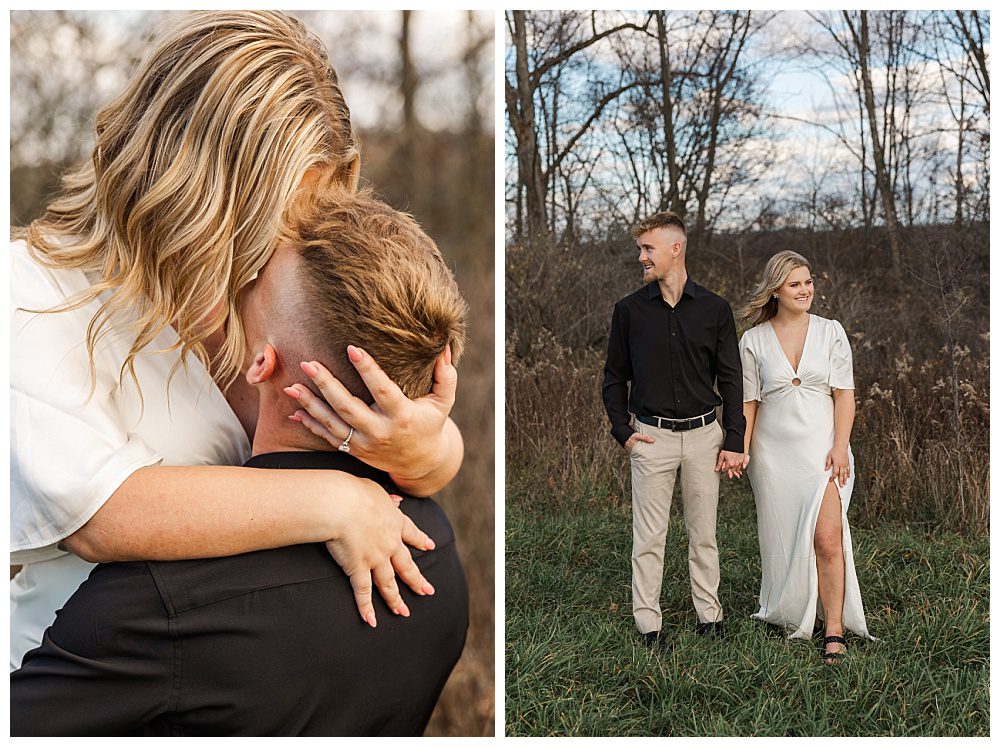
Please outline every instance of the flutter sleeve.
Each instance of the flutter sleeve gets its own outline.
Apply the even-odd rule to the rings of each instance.
[[[63,312],[33,313],[57,306],[89,286],[82,271],[45,268],[35,261],[21,242],[12,245],[11,340],[11,495],[10,506],[12,563],[18,561],[18,551],[37,551],[43,547],[57,555],[55,544],[84,525],[130,474],[141,467],[158,463],[162,458],[130,430],[117,399],[120,364],[112,355],[97,354],[92,396],[89,358],[85,342],[87,326],[94,311],[94,304]]]
[[[834,389],[852,390],[855,388],[853,374],[853,357],[848,337],[842,325],[838,321],[832,320],[833,334],[830,345],[830,369],[829,386]]]
[[[761,393],[760,374],[756,354],[753,348],[751,330],[747,330],[743,335],[740,341],[739,346],[743,375],[743,402],[761,400]]]

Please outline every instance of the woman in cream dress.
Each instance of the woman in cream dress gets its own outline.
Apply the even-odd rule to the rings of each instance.
[[[762,568],[760,608],[754,617],[787,629],[790,638],[809,638],[818,619],[825,624],[823,662],[834,663],[845,655],[845,629],[869,639],[855,567],[847,515],[855,479],[854,460],[849,441],[855,413],[852,359],[848,338],[839,322],[808,314],[814,295],[809,261],[794,252],[784,251],[770,258],[761,281],[740,316],[751,325],[740,341],[744,381],[744,407],[747,423],[744,458],[755,497]]]

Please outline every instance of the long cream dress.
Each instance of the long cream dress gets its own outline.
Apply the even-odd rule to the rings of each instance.
[[[744,382],[744,401],[759,400],[750,449],[749,476],[756,503],[762,570],[759,611],[753,617],[785,628],[791,638],[810,637],[823,612],[818,593],[818,581],[814,542],[815,526],[831,470],[825,470],[825,460],[834,442],[834,418],[833,389],[854,389],[852,359],[848,337],[839,322],[811,314],[798,371],[794,369],[784,353],[769,321],[747,330],[740,343]],[[854,457],[849,448],[850,478],[843,488],[836,484],[841,496],[845,573],[844,628],[869,639],[854,562],[851,536],[847,516],[855,478]]]

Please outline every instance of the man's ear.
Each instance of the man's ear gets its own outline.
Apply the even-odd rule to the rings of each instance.
[[[262,351],[257,354],[246,375],[247,382],[252,385],[257,385],[268,381],[273,374],[275,369],[277,360],[275,351],[271,344],[266,343]]]

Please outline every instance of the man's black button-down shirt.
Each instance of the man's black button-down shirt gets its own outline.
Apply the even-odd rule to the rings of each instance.
[[[377,592],[372,596],[378,624],[373,630],[359,617],[350,580],[321,544],[307,544],[199,560],[99,564],[47,628],[41,646],[26,654],[22,667],[11,675],[11,734],[28,736],[191,735],[417,736],[423,732],[440,693],[463,648],[468,622],[468,593],[451,526],[442,509],[430,499],[404,496],[399,509],[437,542],[434,551],[410,550],[418,567],[435,588],[435,595],[417,597],[401,580],[398,591],[413,613],[409,619],[392,613]],[[392,492],[400,492],[387,475],[340,451],[324,452],[284,452],[256,455],[245,466],[266,469],[334,469],[375,481]]]
[[[615,438],[622,446],[633,433],[629,413],[680,419],[700,416],[723,404],[722,424],[725,430],[724,450],[742,453],[745,427],[743,412],[742,373],[734,320],[730,306],[725,300],[688,279],[676,307],[672,307],[663,299],[657,282],[650,283],[617,303],[613,314],[603,386],[603,398]]]

